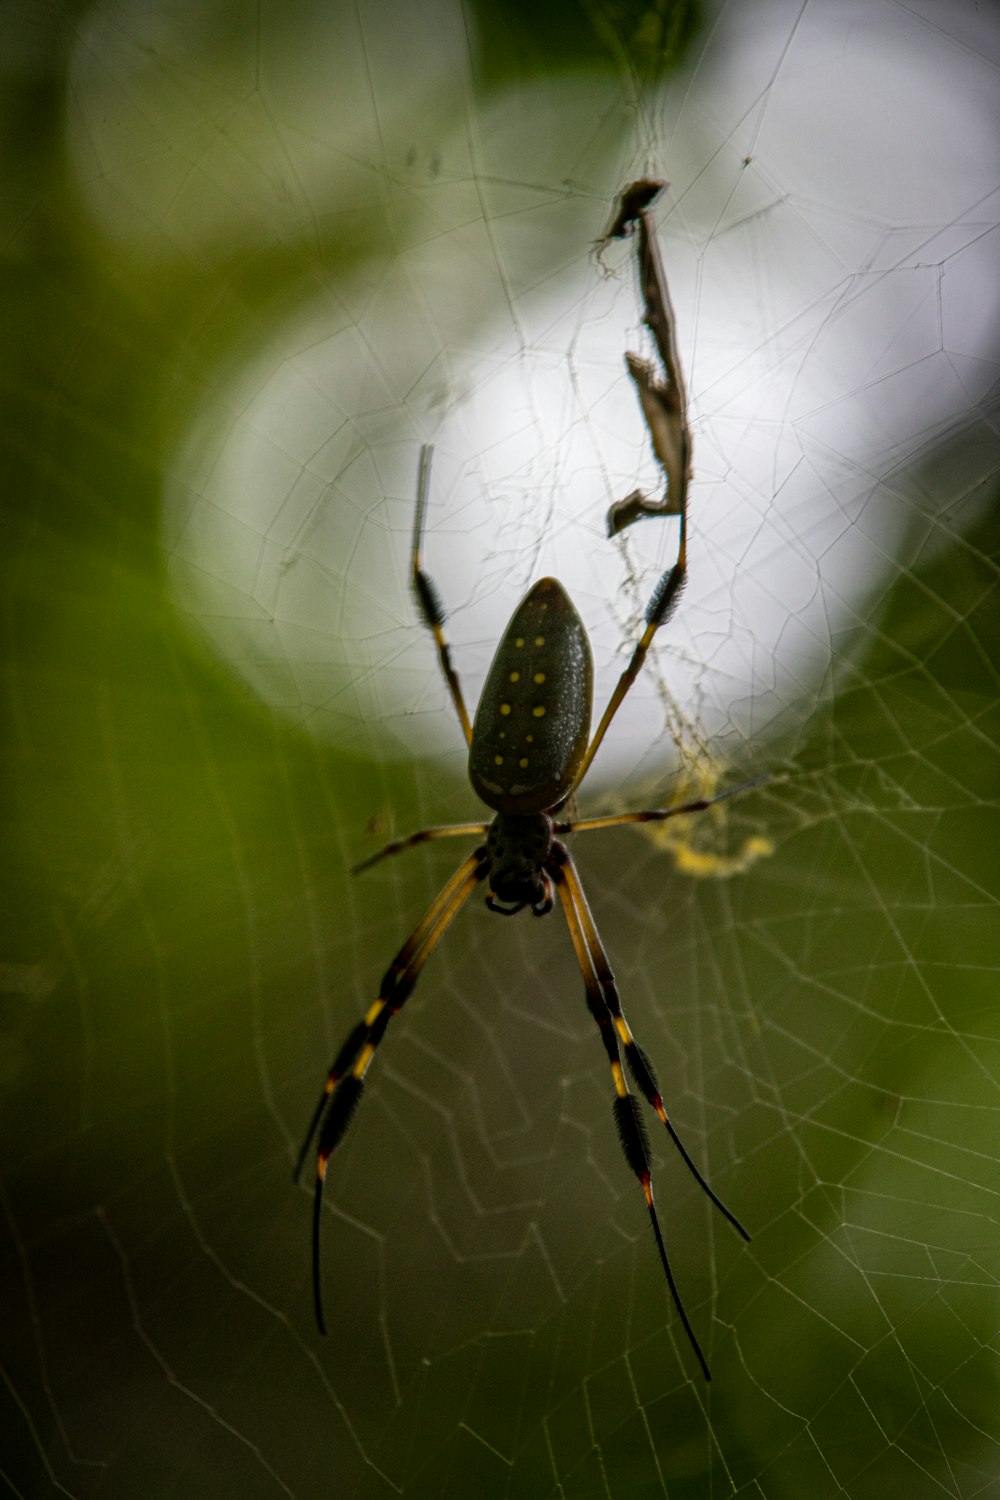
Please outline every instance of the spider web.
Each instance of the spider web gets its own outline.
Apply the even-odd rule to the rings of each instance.
[[[13,1495],[978,1496],[1000,1495],[996,561],[997,11],[988,5],[794,0],[665,8],[460,5],[166,5],[120,2],[10,14],[9,117],[40,122],[11,148],[8,236],[5,928],[2,1082],[4,1129],[3,1481]],[[633,828],[590,834],[574,847],[628,1013],[691,1153],[754,1236],[740,1243],[657,1135],[655,1188],[674,1269],[714,1377],[704,1386],[665,1294],[640,1195],[614,1140],[607,1071],[561,920],[499,922],[474,902],[454,927],[380,1051],[358,1124],[331,1166],[322,1256],[330,1337],[312,1327],[308,1200],[289,1172],[325,1069],[396,949],[460,855],[452,844],[416,851],[352,881],[348,867],[395,833],[477,815],[450,706],[406,589],[419,444],[436,444],[426,560],[450,609],[448,630],[470,704],[513,604],[534,576],[560,576],[586,618],[604,704],[656,576],[674,560],[674,522],[649,520],[608,542],[606,506],[657,478],[622,359],[648,352],[629,244],[593,255],[622,184],[650,172],[671,179],[657,214],[689,391],[694,442],[689,591],[595,761],[580,812],[649,805],[769,770],[772,782],[659,844]]]

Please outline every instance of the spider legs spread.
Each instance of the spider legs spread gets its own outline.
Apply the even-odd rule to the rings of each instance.
[[[585,832],[631,824],[666,821],[679,816],[695,814],[772,781],[774,777],[765,772],[711,795],[667,808],[639,810],[587,818],[553,822],[553,831],[560,835]],[[351,868],[351,874],[363,873],[381,861],[424,843],[455,837],[484,837],[489,833],[490,823],[478,822],[431,826],[389,843]],[[541,915],[551,909],[552,901],[550,892],[547,905],[535,913]],[[492,909],[508,913],[500,907],[488,902]]]
[[[444,632],[445,610],[421,559],[430,478],[431,446],[421,450],[410,561],[410,581],[422,623],[434,637],[439,665],[470,752],[470,781],[497,817],[492,822],[429,827],[392,842],[354,867],[358,872],[420,843],[466,835],[482,841],[452,875],[387,969],[375,1000],[346,1036],[331,1066],[296,1165],[296,1177],[318,1132],[312,1239],[314,1301],[318,1328],[324,1331],[320,1276],[320,1234],[323,1184],[329,1158],[345,1136],[363,1094],[366,1075],[391,1020],[411,994],[424,965],[473,891],[490,876],[489,907],[508,917],[528,906],[536,916],[545,915],[559,897],[585,986],[588,1008],[599,1030],[612,1071],[615,1121],[627,1163],[641,1185],[669,1293],[706,1380],[710,1372],[676,1287],[653,1198],[651,1152],[639,1094],[657,1115],[699,1186],[744,1239],[748,1233],[708,1185],[670,1123],[652,1066],[625,1021],[614,977],[576,869],[565,845],[551,835],[653,821],[701,811],[768,778],[763,777],[681,806],[552,823],[584,777],[614,717],[639,674],[658,630],[672,617],[687,576],[687,498],[692,456],[684,380],[676,344],[675,325],[651,207],[663,184],[651,178],[632,183],[620,197],[617,212],[602,244],[637,233],[639,278],[645,321],[654,341],[659,367],[630,353],[625,359],[665,484],[664,499],[653,502],[637,491],[610,509],[607,528],[612,536],[643,516],[677,517],[679,536],[675,563],[661,575],[646,607],[645,624],[588,744],[593,679],[585,630],[562,586],[552,579],[539,580],[513,616],[490,669],[512,683],[521,683],[521,665],[507,656],[531,641],[553,655],[530,679],[559,696],[528,704],[532,715],[519,768],[535,767],[528,779],[507,780],[506,746],[493,746],[493,699],[487,694],[472,725]],[[498,739],[504,738],[523,699],[502,689],[496,701]],[[537,634],[519,628],[523,612],[553,605],[562,612]],[[541,845],[522,828],[532,819],[548,831]],[[484,753],[490,766],[504,767],[504,778],[481,771]],[[499,734],[501,716],[512,715]],[[554,711],[568,703],[569,715]]]

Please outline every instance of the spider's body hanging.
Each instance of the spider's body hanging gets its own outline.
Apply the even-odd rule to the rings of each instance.
[[[589,1011],[597,1025],[612,1070],[614,1115],[626,1160],[642,1187],[663,1271],[678,1314],[706,1379],[710,1372],[677,1291],[653,1200],[650,1149],[640,1104],[625,1073],[665,1127],[685,1163],[709,1198],[746,1240],[750,1236],[710,1188],[679,1139],[667,1115],[655,1073],[624,1018],[616,984],[572,857],[563,839],[567,834],[694,813],[721,799],[717,796],[681,806],[578,820],[560,820],[557,815],[584,776],[618,708],[638,674],[654,636],[677,604],[686,574],[686,497],[690,447],[684,390],[673,338],[673,320],[649,209],[661,185],[646,179],[626,189],[606,240],[639,231],[638,256],[646,322],[655,339],[663,371],[662,382],[647,363],[627,355],[654,448],[668,481],[666,499],[655,504],[637,492],[613,508],[608,521],[612,533],[643,515],[674,515],[680,524],[677,561],[661,578],[646,609],[645,628],[591,738],[593,672],[590,645],[581,619],[560,582],[548,577],[536,582],[514,612],[491,666],[472,724],[443,632],[444,613],[434,585],[420,564],[432,450],[421,452],[411,565],[412,581],[421,617],[434,636],[442,670],[469,748],[469,775],[474,791],[495,814],[491,822],[427,828],[389,845],[358,866],[357,871],[421,842],[465,835],[481,840],[442,888],[387,970],[376,998],[346,1038],[331,1067],[297,1164],[297,1176],[314,1135],[319,1130],[313,1225],[313,1282],[317,1325],[324,1331],[320,1281],[319,1237],[323,1185],[329,1158],[346,1133],[364,1090],[366,1074],[391,1019],[403,1007],[424,965],[467,898],[485,881],[489,909],[509,917],[528,907],[535,916],[548,914],[559,897],[584,981]]]

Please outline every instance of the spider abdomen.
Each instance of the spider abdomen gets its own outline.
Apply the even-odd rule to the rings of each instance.
[[[533,585],[513,615],[496,652],[476,711],[469,757],[469,776],[474,789],[485,804],[500,812],[520,815],[547,811],[557,805],[572,787],[588,745],[592,698],[593,670],[590,646],[582,620],[561,583],[545,577]]]

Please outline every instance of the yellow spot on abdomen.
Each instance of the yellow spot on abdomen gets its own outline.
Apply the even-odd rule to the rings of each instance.
[[[500,711],[502,715],[509,715],[511,711],[511,705],[508,703],[502,703],[501,706]]]
[[[533,681],[537,684],[542,684],[545,680],[545,673],[539,672],[534,674]]]
[[[503,756],[498,754],[494,758],[494,764],[497,766],[501,766],[503,763]]]
[[[538,706],[533,709],[533,716],[537,718],[543,717],[546,711],[544,706]]]
[[[544,646],[545,642],[545,638],[540,635],[534,638],[534,644],[536,647],[540,647]]]
[[[510,682],[515,683],[520,680],[520,673],[517,671],[512,671],[509,678]]]

